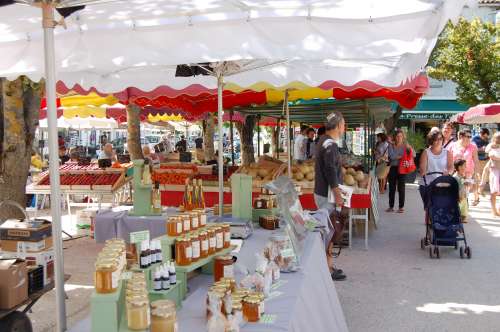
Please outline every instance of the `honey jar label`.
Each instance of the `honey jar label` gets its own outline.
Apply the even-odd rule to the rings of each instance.
[[[229,232],[225,232],[224,235],[224,242],[230,242],[231,233]]]
[[[233,278],[234,276],[234,269],[232,264],[230,265],[225,265],[223,268],[223,277],[226,278]]]
[[[185,251],[186,253],[186,258],[192,258],[193,256],[192,247],[186,247]]]
[[[112,289],[116,289],[118,286],[119,281],[120,277],[120,272],[122,271],[117,269],[116,271],[112,272],[111,277],[112,285]]]
[[[193,243],[192,248],[192,252],[193,258],[196,258],[200,257],[200,243],[201,242],[197,241]]]
[[[205,226],[207,221],[207,217],[206,215],[202,215],[201,214],[200,219],[201,226]]]
[[[188,219],[184,220],[184,229],[185,231],[189,231],[190,229],[190,221],[191,220]]]
[[[210,240],[209,244],[211,248],[215,248],[216,246],[216,241],[215,237],[211,237]]]
[[[208,251],[208,240],[202,240],[201,243],[201,250],[204,251]]]
[[[193,220],[193,228],[198,228],[198,221],[195,217]]]
[[[223,235],[222,233],[218,233],[217,235],[216,233],[216,248],[222,248],[223,246]]]
[[[183,230],[183,224],[181,223],[177,223],[177,227],[176,228],[177,234],[181,234]]]

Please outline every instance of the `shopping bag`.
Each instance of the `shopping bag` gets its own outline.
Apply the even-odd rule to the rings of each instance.
[[[401,174],[409,174],[415,171],[416,170],[416,166],[414,162],[412,150],[410,149],[405,149],[402,157],[399,162],[398,173]]]
[[[384,161],[380,161],[376,168],[376,175],[378,179],[385,179],[388,175],[390,168],[390,166]]]

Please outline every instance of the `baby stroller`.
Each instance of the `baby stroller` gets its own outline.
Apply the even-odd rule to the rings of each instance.
[[[459,206],[459,189],[457,181],[452,176],[440,176],[427,186],[425,191],[426,207],[428,212],[429,222],[427,228],[428,238],[430,242],[429,252],[430,258],[440,258],[439,246],[451,246],[458,250],[458,242],[463,241],[465,246],[460,246],[460,258],[471,258],[471,250],[467,243],[463,225],[461,221]],[[425,239],[422,239],[422,249],[424,249],[424,243]]]

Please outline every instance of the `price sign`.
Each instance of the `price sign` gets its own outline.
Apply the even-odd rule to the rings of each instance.
[[[149,230],[144,230],[146,231],[131,232],[130,235],[130,243],[140,243],[144,241],[149,241],[150,237],[150,233]]]

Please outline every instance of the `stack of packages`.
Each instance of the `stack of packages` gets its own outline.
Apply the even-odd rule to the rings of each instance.
[[[13,301],[8,305],[15,306],[14,302],[21,302],[25,300],[27,295],[42,289],[54,280],[54,256],[52,234],[52,226],[50,222],[41,220],[26,221],[22,221],[14,219],[9,219],[0,226],[0,245],[2,250],[0,254],[2,260],[0,262],[0,288],[6,288],[11,292],[15,292],[19,291],[17,301]],[[16,281],[1,277],[2,273],[7,273],[14,268],[17,272]],[[16,285],[22,288],[27,288],[20,290],[12,289],[12,285]],[[2,299],[4,293],[0,291],[0,299]]]

